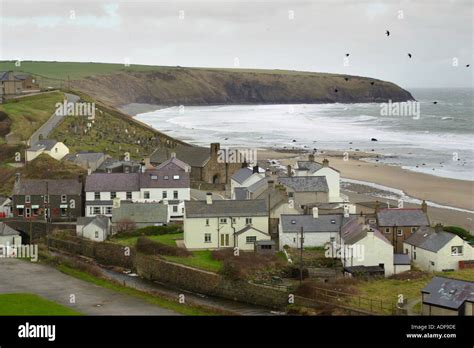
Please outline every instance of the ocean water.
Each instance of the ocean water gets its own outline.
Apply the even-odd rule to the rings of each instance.
[[[137,119],[182,140],[198,145],[207,145],[211,142],[220,142],[223,147],[263,148],[272,147],[291,149],[292,148],[351,151],[357,150],[378,153],[386,156],[378,162],[405,167],[407,169],[439,176],[474,181],[474,89],[409,89],[419,104],[419,118],[416,113],[416,105],[410,114],[396,114],[396,110],[389,115],[383,113],[382,108],[387,107],[378,103],[362,104],[308,104],[286,105],[248,105],[172,107],[136,115]]]

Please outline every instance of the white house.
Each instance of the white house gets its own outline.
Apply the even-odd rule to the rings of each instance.
[[[231,178],[231,199],[236,199],[235,188],[246,188],[254,184],[260,180],[265,177],[265,171],[257,166],[253,166],[252,168],[244,167],[237,171]]]
[[[81,237],[95,241],[103,241],[107,239],[111,232],[111,225],[110,220],[107,216],[101,215],[93,217],[78,217],[76,225],[76,232],[77,236]]]
[[[19,232],[5,224],[4,222],[0,222],[0,256],[11,256],[14,250],[8,248],[15,246],[20,246],[22,242],[21,236]]]
[[[304,243],[303,247],[321,247],[330,242],[337,242],[339,238],[341,228],[343,223],[348,219],[341,214],[336,214],[318,215],[318,208],[312,208],[312,214],[302,215],[282,214],[280,219],[279,228],[279,247],[281,251],[285,245],[294,248],[300,248],[301,244],[301,232],[303,232]]]
[[[308,161],[297,161],[297,166],[295,169],[295,176],[322,176],[326,178],[328,189],[328,200],[330,203],[335,202],[341,202],[345,201],[345,197],[341,196],[340,191],[340,172],[334,168],[329,166],[329,162],[326,158],[320,163],[316,162],[313,154],[310,154]]]
[[[52,139],[43,139],[45,140],[40,140],[32,145],[31,147],[26,150],[26,161],[28,162],[33,160],[40,155],[44,153],[48,155],[57,160],[60,160],[68,154],[69,154],[69,150],[67,146],[63,143]]]
[[[10,198],[9,197],[1,196],[0,197],[0,218],[11,217],[12,215],[12,205],[11,207],[12,202]]]
[[[93,173],[87,176],[85,187],[85,194],[86,216],[107,215],[105,216],[112,217],[113,200],[117,198],[123,201],[156,203],[161,202],[168,205],[170,218],[173,220],[182,220],[184,212],[184,201],[190,200],[190,167],[183,162],[173,157],[156,168],[141,171],[133,173]]]
[[[438,272],[446,270],[459,270],[459,261],[465,261],[474,260],[474,248],[461,238],[455,234],[443,231],[441,224],[434,228],[430,227],[421,227],[408,238],[404,242],[403,246],[404,250],[409,256],[413,264],[423,270],[431,272]]]
[[[255,242],[262,240],[270,240],[270,236],[268,232],[268,213],[266,204],[264,200],[213,200],[212,195],[208,192],[206,201],[185,201],[184,230],[184,242],[187,249],[202,249],[239,248],[239,250],[244,250],[253,251]]]

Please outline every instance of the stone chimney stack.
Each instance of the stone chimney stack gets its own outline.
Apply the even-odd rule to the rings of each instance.
[[[443,230],[443,225],[441,223],[437,223],[434,228],[436,233],[442,232]]]
[[[287,176],[290,177],[292,176],[292,169],[291,165],[287,165]]]
[[[325,158],[322,163],[323,165],[323,167],[329,167],[329,161]]]
[[[359,224],[365,224],[365,217],[362,212],[358,215],[357,219],[358,223]]]
[[[380,208],[380,204],[378,200],[375,202],[374,208],[374,212],[377,213],[378,213]]]
[[[314,207],[313,206],[312,211],[313,218],[317,219],[319,216],[319,212],[318,207]]]
[[[176,152],[171,152],[170,158],[176,158]]]
[[[210,152],[211,157],[217,157],[220,149],[220,143],[211,143]]]
[[[310,162],[314,162],[315,161],[315,157],[314,154],[309,154],[308,158]]]
[[[259,169],[258,165],[254,165],[256,166],[253,166],[252,171],[253,174],[259,173]]]
[[[421,205],[421,208],[424,213],[427,213],[427,208],[428,208],[427,204],[425,200],[424,199]]]
[[[212,200],[212,193],[208,192],[206,195],[206,202],[208,205],[212,205],[213,201]]]

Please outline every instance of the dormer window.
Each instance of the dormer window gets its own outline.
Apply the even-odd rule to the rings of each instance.
[[[166,180],[170,179],[169,178],[169,176],[165,175],[164,178]]]
[[[151,179],[153,180],[157,180],[158,178],[158,176],[156,175],[151,175]]]
[[[61,195],[61,203],[66,203],[67,201],[67,196],[65,195]]]
[[[178,175],[174,175],[173,178],[175,180],[179,180],[180,178],[180,176]]]
[[[31,203],[31,196],[30,195],[26,195],[25,198],[25,203]]]

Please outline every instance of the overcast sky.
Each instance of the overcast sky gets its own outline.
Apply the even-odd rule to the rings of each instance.
[[[392,81],[403,87],[473,87],[473,0],[365,1],[320,0],[310,1],[193,1],[118,1],[64,0],[50,1],[0,0],[0,60],[36,60],[109,62],[124,63],[127,59],[132,64],[214,67],[234,67],[238,60],[240,68],[270,68],[340,73],[366,76]],[[344,66],[344,55],[350,53],[348,66]],[[452,66],[455,59],[460,63],[458,67]],[[389,38],[384,34],[387,29],[391,32]]]

